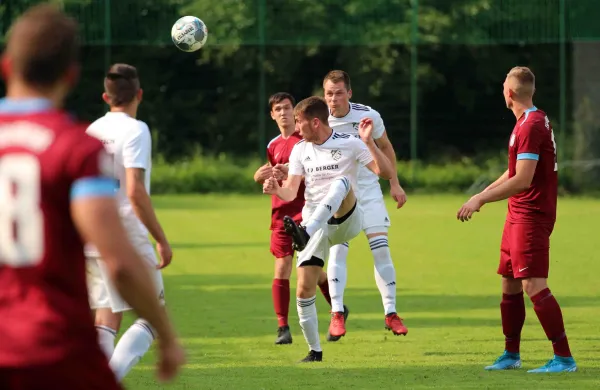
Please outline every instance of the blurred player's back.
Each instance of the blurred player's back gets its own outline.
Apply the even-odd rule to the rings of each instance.
[[[0,356],[0,366],[43,364],[60,359],[69,354],[96,348],[95,330],[89,316],[82,243],[70,216],[69,190],[75,179],[86,175],[87,164],[93,169],[97,161],[88,161],[91,152],[96,151],[100,143],[85,135],[83,127],[72,122],[66,114],[50,109],[43,100],[27,100],[25,105],[6,100],[0,102],[0,251]]]

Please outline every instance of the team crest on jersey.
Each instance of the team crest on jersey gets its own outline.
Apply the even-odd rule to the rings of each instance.
[[[511,136],[509,143],[509,145],[511,148],[514,144],[515,140],[515,136],[514,132]]]
[[[342,156],[341,150],[331,150],[331,154],[333,159],[336,161],[340,160],[340,159]]]

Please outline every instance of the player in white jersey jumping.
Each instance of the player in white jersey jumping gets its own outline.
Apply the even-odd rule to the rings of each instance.
[[[306,202],[302,211],[302,226],[297,225],[291,217],[284,216],[284,228],[292,237],[294,247],[297,251],[297,306],[300,325],[309,347],[309,353],[301,362],[322,361],[322,351],[319,339],[317,312],[315,304],[318,279],[331,245],[347,242],[359,234],[363,225],[362,211],[356,199],[357,177],[359,167],[365,166],[371,171],[388,180],[394,172],[391,163],[377,147],[372,139],[373,123],[368,118],[360,122],[359,131],[362,141],[348,135],[334,132],[328,124],[328,107],[323,99],[313,96],[298,103],[294,110],[297,128],[303,139],[294,146],[290,158],[288,176],[280,188],[277,180],[273,177],[264,181],[263,193],[278,196],[281,200],[289,201],[295,198],[303,176],[306,185],[305,196]]]
[[[367,169],[361,168],[358,174],[358,199],[365,216],[363,228],[368,240],[373,255],[375,280],[382,298],[385,315],[385,327],[396,335],[405,335],[409,332],[396,312],[396,275],[388,244],[388,230],[390,223],[379,181],[379,177]],[[329,108],[329,124],[336,132],[359,137],[359,124],[364,118],[368,118],[374,123],[372,136],[377,146],[393,165],[393,174],[390,180],[390,192],[399,209],[406,203],[406,195],[399,182],[396,171],[396,157],[394,149],[386,133],[383,121],[379,113],[370,107],[350,102],[352,94],[349,74],[340,70],[330,71],[324,78],[323,83],[325,98]],[[347,278],[347,269],[346,262],[349,246],[347,242],[332,247],[330,251],[327,271],[332,302],[332,316],[327,337],[327,341],[336,341],[346,334],[345,324],[348,314],[344,309],[343,296]]]
[[[164,287],[160,269],[171,263],[172,251],[161,226],[156,217],[150,198],[151,150],[151,137],[147,124],[136,119],[137,110],[142,98],[142,92],[137,72],[134,67],[124,64],[115,64],[110,68],[104,81],[105,92],[102,99],[110,106],[110,112],[90,125],[87,133],[101,140],[112,158],[120,215],[130,240],[138,252],[147,263],[158,293],[157,299],[164,305]],[[95,318],[99,341],[118,380],[122,379],[149,349],[155,337],[155,332],[147,321],[140,318],[125,332],[115,347],[114,343],[116,334],[119,330],[123,312],[132,309],[120,296],[108,278],[103,263],[95,249],[89,246],[85,249],[88,260],[88,284],[90,304],[91,308],[96,311]],[[148,231],[157,242],[156,247],[160,257],[158,262],[148,235]]]

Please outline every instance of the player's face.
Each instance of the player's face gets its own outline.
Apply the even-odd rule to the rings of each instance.
[[[319,121],[315,118],[312,122],[306,118],[301,114],[295,115],[295,130],[298,131],[303,138],[304,139],[309,142],[313,142],[318,140],[317,132],[318,124],[315,127],[313,121]]]
[[[286,127],[294,124],[294,120],[293,107],[291,101],[288,99],[284,99],[282,102],[274,104],[272,107],[271,114],[272,119],[276,121],[276,122],[279,127]]]
[[[324,91],[325,99],[331,113],[336,116],[346,113],[352,93],[351,90],[347,90],[344,82],[333,83],[331,80],[327,80],[324,85]]]

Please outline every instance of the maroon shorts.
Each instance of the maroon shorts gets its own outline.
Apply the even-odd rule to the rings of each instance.
[[[549,271],[549,256],[550,238],[554,225],[550,224],[514,223],[506,221],[503,232],[501,244],[501,254],[499,267],[497,272],[501,275],[516,278],[547,278]]]
[[[292,237],[286,233],[283,227],[274,227],[271,233],[270,250],[274,257],[279,258],[283,258],[287,256],[293,256],[294,252],[292,248]]]
[[[106,358],[101,351],[97,353],[91,353],[85,356],[77,356],[66,358],[58,362],[46,365],[29,367],[11,368],[0,367],[0,390],[29,390],[52,389],[87,390],[122,390],[109,366]]]

